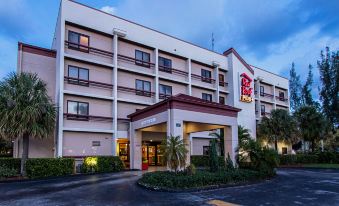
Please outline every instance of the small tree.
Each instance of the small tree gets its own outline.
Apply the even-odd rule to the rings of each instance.
[[[14,74],[16,73],[12,73],[0,83],[0,136],[4,137],[9,140],[19,137],[23,138],[23,149],[21,161],[21,173],[25,176],[25,163],[28,157],[29,143],[29,138],[48,138],[54,131],[56,115],[56,109],[47,93],[46,83],[39,79],[36,74],[26,73]]]
[[[230,157],[229,153],[227,153],[226,164],[226,169],[229,170],[233,170],[235,168],[232,160]]]
[[[181,168],[185,167],[188,150],[187,150],[183,140],[180,136],[172,136],[172,135],[168,137],[162,142],[161,148],[163,151],[164,163],[166,163],[171,170],[177,172]]]
[[[309,70],[307,78],[305,83],[302,88],[302,101],[303,105],[306,105],[311,106],[315,105],[315,103],[312,96],[312,90],[313,78],[312,67],[313,66],[309,65]]]
[[[275,150],[278,151],[278,141],[282,141],[293,142],[294,139],[293,139],[296,133],[296,126],[295,122],[293,118],[288,112],[288,111],[281,109],[275,109],[277,110],[272,110],[271,115],[268,119],[268,117],[263,117],[258,127],[258,136],[263,139],[267,139],[269,143],[270,142],[274,143]]]
[[[298,127],[300,131],[302,138],[306,141],[310,141],[312,144],[312,151],[316,150],[315,149],[315,143],[322,138],[326,134],[329,127],[328,128],[329,125],[324,116],[313,106],[303,106],[298,109],[294,114],[295,118],[296,118]]]
[[[210,142],[210,146],[209,159],[210,171],[212,172],[216,172],[219,168],[218,156],[217,151],[216,140],[214,139],[213,138]]]
[[[295,70],[295,65],[293,62],[292,65],[290,72],[289,84],[290,96],[290,106],[292,110],[293,111],[300,107],[301,103],[301,88],[300,75],[297,75],[296,71]]]
[[[221,156],[224,156],[224,150],[225,152],[224,147],[224,129],[219,129],[219,131],[218,132],[214,132],[209,134],[211,136],[216,137],[217,141],[218,140],[220,151]]]

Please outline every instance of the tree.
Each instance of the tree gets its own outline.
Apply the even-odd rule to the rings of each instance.
[[[36,74],[26,73],[14,74],[16,73],[11,73],[4,80],[0,82],[0,136],[4,137],[9,140],[11,140],[18,137],[23,139],[23,149],[21,161],[21,171],[22,175],[25,175],[25,163],[28,158],[29,153],[29,138],[47,138],[53,133],[55,126],[56,112],[56,108],[49,97],[47,93],[46,83],[39,79]]]
[[[161,148],[163,152],[163,155],[164,161],[168,166],[170,169],[175,171],[176,172],[181,168],[185,167],[188,150],[187,150],[183,140],[180,136],[172,136],[172,135],[168,137],[162,142]]]
[[[293,118],[289,113],[289,112],[283,109],[274,109],[276,110],[272,110],[270,117],[263,117],[259,125],[258,126],[258,136],[263,139],[267,139],[269,143],[270,142],[274,142],[275,150],[278,151],[278,141],[294,142],[294,137],[296,133],[296,126],[295,122]]]
[[[301,97],[302,95],[302,101],[303,105],[307,105],[310,106],[315,105],[315,103],[312,96],[312,88],[313,80],[312,65],[309,65],[309,70],[307,78],[305,83],[302,88],[302,92]]]
[[[290,107],[294,112],[301,104],[301,89],[300,76],[298,75],[297,74],[295,70],[295,65],[293,62],[292,65],[290,72],[289,86],[290,94]]]
[[[296,118],[298,127],[300,131],[300,133],[302,137],[305,141],[310,141],[312,145],[312,151],[315,151],[315,143],[323,137],[325,136],[328,130],[328,124],[324,116],[318,111],[317,110],[315,106],[303,106],[298,109],[294,114],[295,118]]]
[[[217,132],[213,132],[208,135],[215,137],[218,141],[220,150],[221,156],[224,156],[224,129],[219,129],[219,131]]]
[[[212,172],[216,172],[219,168],[218,159],[217,148],[216,139],[212,139],[210,142],[209,160],[210,170]]]
[[[325,53],[321,50],[321,60],[318,61],[318,65],[320,76],[321,84],[320,95],[320,99],[322,103],[322,111],[330,121],[333,127],[334,125],[338,125],[339,119],[339,52],[331,54],[330,49],[326,46]]]

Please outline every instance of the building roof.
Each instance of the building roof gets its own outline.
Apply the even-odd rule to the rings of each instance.
[[[20,42],[18,42],[18,50],[20,51],[31,53],[48,57],[56,58],[56,56],[57,52],[54,50],[44,48],[32,45],[27,44]]]
[[[166,109],[179,109],[191,111],[207,113],[227,116],[236,117],[237,113],[241,111],[241,109],[226,105],[214,102],[211,102],[195,97],[184,94],[177,94],[179,95],[172,96],[160,102],[137,111],[127,116],[132,120],[130,121],[136,121],[143,118],[157,114],[163,112],[168,110]]]
[[[252,74],[254,74],[254,70],[251,67],[238,53],[234,48],[231,48],[227,50],[223,53],[224,56],[228,56],[231,53],[233,53],[240,61]]]

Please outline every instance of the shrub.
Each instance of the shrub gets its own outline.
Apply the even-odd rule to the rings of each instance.
[[[91,157],[86,157],[82,166],[82,172],[86,173],[89,172],[96,172],[100,173],[109,172],[116,172],[120,171],[124,169],[124,164],[121,159],[117,156],[93,156]]]
[[[209,156],[203,155],[192,155],[191,158],[191,163],[195,165],[197,167],[209,167]],[[225,166],[225,161],[223,156],[218,156],[218,163],[220,168],[224,168]]]
[[[294,155],[280,155],[279,157],[280,161],[280,165],[287,165],[300,164],[317,163],[318,163],[318,156],[314,154],[296,154]]]
[[[317,154],[318,158],[318,163],[327,163],[331,164],[335,163],[339,163],[339,158],[338,160],[339,155],[333,152],[321,152]]]
[[[26,173],[29,178],[39,178],[48,177],[61,176],[73,174],[74,170],[74,159],[70,158],[35,158],[31,159],[26,160]]]
[[[227,155],[226,162],[225,166],[227,170],[231,170],[235,169],[232,159],[230,157],[229,152]]]
[[[215,186],[227,184],[238,183],[257,180],[263,178],[257,171],[237,169],[229,171],[220,170],[216,172],[203,171],[199,171],[194,175],[189,175],[184,172],[180,172],[176,173],[167,171],[160,171],[147,173],[146,172],[138,182],[138,183],[145,186],[150,187],[162,189],[180,189],[197,188],[207,186]]]
[[[191,175],[195,175],[196,173],[196,166],[195,168],[194,164],[190,164],[188,167],[187,166],[185,170],[186,174]]]
[[[0,158],[0,167],[4,167],[10,169],[14,169],[16,172],[16,174],[20,174],[21,163],[21,159],[19,158]]]
[[[16,169],[6,167],[0,166],[0,179],[3,178],[12,177],[17,175],[18,173]]]
[[[215,172],[219,169],[218,154],[217,156],[216,140],[214,139],[213,138],[210,142],[209,160],[209,167],[211,172]]]

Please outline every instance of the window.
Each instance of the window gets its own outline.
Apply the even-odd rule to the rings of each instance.
[[[151,95],[151,83],[148,81],[140,80],[136,80],[136,95],[146,96],[150,97]]]
[[[71,115],[68,116],[72,119],[88,120],[89,110],[89,103],[84,102],[72,101],[68,100],[70,101],[67,101],[67,113]]]
[[[92,141],[92,145],[93,147],[96,146],[100,146],[100,141]]]
[[[210,146],[203,146],[203,155],[209,155]]]
[[[162,71],[170,73],[172,73],[172,61],[169,59],[163,57],[159,57],[159,70]]]
[[[201,79],[204,83],[205,82],[211,83],[211,71],[203,69],[201,69]]]
[[[225,97],[221,96],[219,96],[219,103],[221,104],[225,104]]]
[[[282,153],[283,155],[287,155],[287,147],[282,147]]]
[[[210,101],[211,103],[212,99],[212,95],[210,94],[202,93],[202,99],[208,101]]]
[[[89,36],[75,32],[71,31],[68,31],[68,39],[69,43],[68,48],[75,49],[77,49],[85,52],[89,52]]]
[[[145,67],[150,67],[150,54],[145,52],[143,52],[139,50],[135,50],[135,64]]]
[[[281,101],[285,101],[284,95],[285,93],[281,91],[279,91],[279,100]]]
[[[223,77],[226,77],[222,74],[219,74],[219,86],[220,86],[224,87],[225,85],[225,78]]]
[[[165,98],[172,95],[172,87],[167,85],[164,85],[160,84],[159,87],[159,94],[160,98]]]
[[[265,105],[261,105],[260,109],[261,107],[261,114],[264,115],[265,115]]]
[[[78,84],[84,86],[89,86],[89,81],[88,83],[89,77],[89,70],[87,69],[74,66],[69,65],[68,68],[68,77],[73,78],[68,80],[68,83],[73,84]]]
[[[264,86],[260,86],[260,96],[264,96]]]

